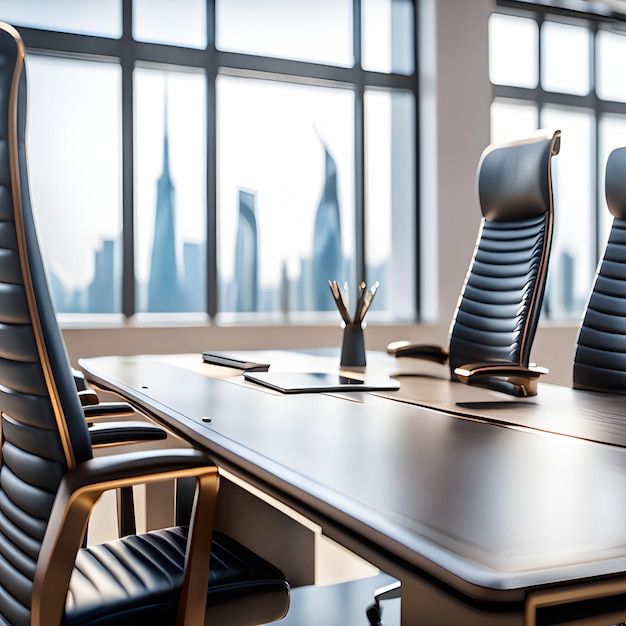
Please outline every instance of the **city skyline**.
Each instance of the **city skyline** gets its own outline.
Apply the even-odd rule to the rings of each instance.
[[[324,179],[316,212],[312,256],[299,258],[300,271],[296,279],[289,278],[285,262],[280,283],[263,287],[259,280],[259,232],[256,213],[256,194],[254,190],[239,189],[239,224],[234,252],[235,272],[231,281],[219,281],[221,311],[246,312],[333,311],[334,307],[327,280],[350,282],[353,270],[353,261],[343,255],[341,243],[341,216],[337,188],[338,167],[327,146],[322,141],[324,164]],[[206,308],[203,266],[206,262],[205,245],[182,240],[182,261],[176,256],[176,186],[170,170],[169,132],[165,121],[161,172],[155,183],[157,188],[152,250],[152,264],[148,282],[135,281],[139,312],[201,312]],[[119,240],[105,239],[94,254],[94,278],[85,289],[68,290],[58,276],[51,275],[52,291],[58,311],[64,313],[119,313],[121,297],[116,282],[121,262],[121,244]],[[384,275],[385,268],[383,264],[375,273]]]

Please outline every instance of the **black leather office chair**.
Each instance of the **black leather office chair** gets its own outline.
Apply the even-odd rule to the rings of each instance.
[[[448,348],[399,342],[390,343],[388,351],[398,357],[415,357],[449,364],[451,379],[486,387],[518,396],[536,395],[536,379],[547,370],[530,363],[530,353],[542,304],[552,239],[553,219],[551,160],[560,150],[560,130],[553,133],[541,133],[524,140],[488,147],[482,155],[478,168],[478,188],[482,219],[475,249],[450,329]]]
[[[573,384],[574,388],[626,394],[626,146],[613,151],[607,161],[605,176],[605,192],[608,207],[614,218],[603,258],[598,266],[594,283],[578,334],[574,361]]]
[[[531,396],[536,394],[536,379],[547,370],[530,363],[530,353],[542,304],[551,246],[553,225],[553,205],[551,159],[560,150],[560,132],[542,133],[519,141],[490,146],[483,152],[478,167],[478,193],[483,216],[474,252],[450,328],[448,348],[398,341],[389,345],[388,352],[398,357],[412,357],[449,365],[451,379],[493,389],[517,396]],[[366,610],[371,625],[380,624],[383,600],[400,597],[401,583],[394,583],[376,591],[374,604]]]
[[[25,140],[26,108],[25,48],[16,30],[0,23],[0,422],[1,426],[0,487],[0,622],[15,625],[57,625],[203,624],[205,609],[210,624],[258,624],[282,618],[288,609],[289,587],[280,571],[225,535],[212,531],[213,513],[218,490],[219,472],[204,452],[188,449],[152,450],[149,455],[134,451],[93,459],[91,438],[51,300],[32,215],[28,185]],[[91,507],[105,490],[182,477],[196,477],[197,485],[190,526],[170,528],[120,539],[98,546],[80,548]]]

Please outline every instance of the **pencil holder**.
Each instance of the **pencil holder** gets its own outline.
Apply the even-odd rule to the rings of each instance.
[[[363,328],[361,323],[350,323],[345,326],[343,333],[343,338],[341,354],[340,366],[345,367],[366,367],[366,356],[364,342]]]
[[[336,281],[329,280],[328,283],[339,312],[343,321],[344,327],[340,366],[357,368],[363,368],[366,364],[366,357],[363,334],[364,319],[379,286],[378,280],[367,291],[365,282],[361,282],[358,289],[358,295],[355,313],[351,316],[348,309],[348,287],[347,283],[341,289]]]

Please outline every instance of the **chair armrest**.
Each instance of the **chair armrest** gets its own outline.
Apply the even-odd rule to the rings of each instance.
[[[466,384],[479,386],[521,397],[529,397],[537,394],[537,380],[540,376],[548,373],[547,369],[531,363],[528,367],[510,362],[496,362],[494,363],[475,363],[457,367],[454,371],[455,376],[462,382]]]
[[[89,389],[83,390],[78,390],[78,395],[82,406],[84,407],[96,405],[99,403],[99,399],[97,395],[93,390]]]
[[[215,507],[219,484],[218,470],[206,453],[192,449],[152,450],[150,455],[134,452],[95,458],[80,464],[64,475],[55,499],[37,563],[33,584],[31,625],[58,626],[62,618],[71,574],[92,507],[105,491],[140,484],[180,478],[196,477],[197,487],[186,555],[185,576],[181,593],[178,624],[203,624],[206,592],[209,575],[209,560]]]
[[[74,381],[82,406],[86,406],[97,405],[99,401],[97,394],[90,388],[83,373],[75,368],[71,369]]]
[[[387,353],[397,356],[395,358],[405,357],[409,357],[433,361],[441,364],[445,364],[449,357],[447,350],[437,345],[425,344],[412,344],[407,341],[398,341],[390,343],[387,347]]]
[[[382,623],[382,608],[380,604],[383,600],[399,598],[401,597],[401,581],[395,581],[395,582],[375,590],[374,600],[374,604],[366,609],[366,615],[370,624],[374,625]]]
[[[124,421],[122,422],[91,422],[88,424],[91,441],[93,447],[99,447],[143,442],[150,441],[163,440],[167,438],[167,432],[157,425],[141,421]]]
[[[72,367],[71,370],[74,380],[77,391],[83,391],[89,389],[89,386],[86,380],[85,376],[83,372],[77,369]]]
[[[97,394],[89,385],[83,372],[73,368],[71,369],[75,384],[86,418],[119,415],[131,415],[136,412],[128,402],[101,402]]]
[[[117,417],[135,415],[137,412],[128,402],[100,402],[97,404],[83,406],[84,415],[88,422],[93,421],[99,418],[108,417]]]
[[[67,495],[85,492],[101,494],[110,489],[191,476],[195,477],[205,474],[215,473],[217,469],[209,455],[199,450],[186,448],[175,448],[164,450],[152,450],[148,456],[143,452],[128,452],[91,459],[78,465],[64,476],[60,486],[57,500]],[[51,519],[55,513],[53,508]]]
[[[149,421],[122,421],[116,422],[100,419],[114,416],[119,417],[136,414],[135,410],[126,402],[108,402],[90,406],[84,406],[83,409],[89,430],[92,448],[98,448],[142,443],[167,439],[167,431]],[[135,534],[136,530],[134,499],[132,487],[117,490],[118,531],[120,536]]]

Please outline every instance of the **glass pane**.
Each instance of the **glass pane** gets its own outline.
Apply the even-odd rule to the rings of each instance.
[[[352,0],[267,0],[263,2],[256,0],[216,0],[216,47],[222,50],[344,66],[353,66]]]
[[[535,20],[494,13],[489,18],[489,68],[490,80],[496,84],[503,84],[531,88],[537,87],[538,81],[538,29]]]
[[[626,116],[612,115],[601,116],[599,123],[598,170],[598,196],[599,218],[599,229],[598,238],[600,255],[603,254],[610,229],[613,221],[613,217],[607,208],[605,193],[605,170],[608,157],[614,149],[626,146]]]
[[[626,81],[624,77],[623,60],[626,55],[626,38],[623,34],[611,33],[604,31],[599,31],[597,35],[597,60],[596,64],[597,74],[596,90],[599,97],[605,100],[612,100],[626,102]]]
[[[120,38],[122,34],[122,0],[53,0],[2,0],[0,11],[0,19],[17,27],[22,26],[62,32],[84,34],[116,38]]]
[[[365,93],[365,140],[366,146],[365,161],[366,251],[367,283],[371,284],[378,279],[380,288],[370,310],[393,312],[396,319],[415,319],[415,296],[414,289],[416,273],[415,184],[415,147],[412,139],[415,135],[415,102],[412,93],[369,89]]]
[[[29,169],[33,207],[38,225],[44,259],[48,270],[55,304],[59,313],[104,313],[121,312],[121,70],[119,65],[30,55],[28,59],[29,96],[28,131]]]
[[[409,0],[363,0],[362,7],[362,65],[364,69],[378,72],[410,74],[414,71],[414,47],[413,26],[414,22],[413,3]]]
[[[168,72],[135,68],[133,75],[135,112],[135,244],[138,311],[160,312],[205,311],[206,307],[206,84],[204,74]]]
[[[590,41],[591,33],[587,28],[551,22],[545,22],[541,28],[542,46],[542,74],[541,79],[543,88],[550,91],[584,95],[590,92]]]
[[[584,110],[546,107],[542,112],[541,123],[543,127],[560,129],[562,133],[560,153],[552,160],[555,210],[555,226],[547,288],[546,305],[552,319],[579,319],[587,299],[596,265],[596,261],[592,246],[595,220],[595,174],[593,129],[594,118],[592,113]]]
[[[173,2],[169,0],[133,0],[133,39],[140,41],[168,44],[204,49],[207,44],[207,27],[206,0],[177,0]]]
[[[491,143],[501,143],[522,138],[531,134],[538,129],[538,111],[537,106],[533,103],[527,103],[512,101],[497,100],[492,103],[490,112],[491,118]]]
[[[327,280],[350,281],[353,271],[354,241],[354,95],[351,90],[315,87],[224,76],[220,76],[217,83],[218,123],[218,252],[221,311],[288,311],[335,310]]]

